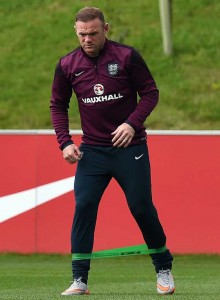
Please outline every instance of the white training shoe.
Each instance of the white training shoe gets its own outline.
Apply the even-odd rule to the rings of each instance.
[[[169,294],[173,294],[175,290],[175,287],[172,273],[171,273],[170,269],[166,269],[168,270],[160,270],[158,274],[157,272],[157,292],[160,294],[164,295]]]
[[[81,281],[81,277],[79,278],[74,280],[74,281],[69,288],[65,290],[65,291],[60,294],[64,296],[75,295],[81,295],[88,294],[90,293],[86,284]]]

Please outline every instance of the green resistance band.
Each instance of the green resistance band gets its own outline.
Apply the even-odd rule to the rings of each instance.
[[[99,251],[91,253],[73,253],[72,256],[72,260],[92,259],[101,258],[119,257],[135,255],[149,254],[162,253],[166,251],[167,249],[165,246],[160,248],[154,249],[148,249],[147,245],[143,243],[143,245],[130,246],[121,248],[117,248],[113,249]]]

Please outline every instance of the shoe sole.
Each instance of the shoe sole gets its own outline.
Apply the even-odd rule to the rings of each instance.
[[[175,291],[175,287],[173,288],[172,289],[167,291],[163,291],[159,289],[157,289],[158,294],[162,295],[166,295],[173,294]]]
[[[77,290],[67,293],[64,292],[60,294],[63,296],[67,296],[76,295],[89,295],[90,293],[90,291],[88,290],[85,291],[81,290]]]

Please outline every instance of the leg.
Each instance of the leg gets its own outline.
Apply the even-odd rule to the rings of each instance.
[[[155,207],[152,200],[150,166],[147,145],[145,144],[141,144],[122,149],[122,151],[118,153],[118,160],[120,164],[119,168],[115,168],[115,172],[114,176],[119,183],[125,193],[129,208],[141,231],[144,239],[149,248],[153,249],[165,246],[166,242],[166,238]],[[173,258],[168,250],[161,254],[155,254],[151,256],[157,272],[160,268],[171,268]]]
[[[78,163],[75,179],[74,190],[76,203],[71,238],[71,253],[90,253],[92,252],[94,237],[94,232],[96,223],[98,207],[100,200],[111,178],[111,176],[107,174],[104,167],[104,163],[100,163],[101,154],[91,149],[83,149],[84,153],[83,159]],[[90,259],[85,260],[78,260],[72,261],[73,276],[75,279],[81,277],[83,282],[87,283],[89,269],[90,267]]]

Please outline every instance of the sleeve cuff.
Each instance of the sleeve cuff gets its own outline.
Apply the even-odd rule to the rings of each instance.
[[[63,150],[68,146],[74,143],[73,142],[71,139],[70,141],[66,142],[60,146],[60,149]]]
[[[138,128],[133,125],[133,124],[126,120],[124,123],[126,123],[132,127],[135,131],[136,133],[137,129]]]

